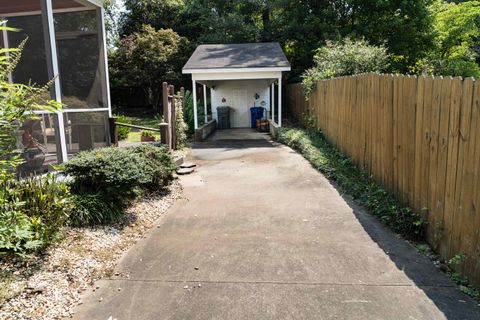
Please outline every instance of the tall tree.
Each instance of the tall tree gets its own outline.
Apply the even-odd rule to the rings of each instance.
[[[432,8],[433,15],[435,19],[434,23],[435,45],[431,51],[426,63],[427,71],[442,75],[480,77],[480,1],[475,0],[457,3],[459,4],[436,1]]]
[[[144,25],[140,31],[123,38],[120,42],[118,49],[111,55],[110,59],[111,63],[110,72],[113,86],[121,87],[121,86],[142,88],[145,92],[145,95],[153,109],[158,112],[160,101],[162,82],[179,80],[182,76],[181,71],[183,65],[191,52],[188,40],[170,29],[161,29],[157,31],[149,25]]]
[[[312,58],[316,49],[324,45],[327,40],[338,41],[346,37],[353,39],[364,39],[373,45],[385,45],[392,57],[392,70],[403,72],[409,72],[417,61],[426,56],[428,49],[432,46],[431,17],[428,8],[431,0],[301,0],[174,0],[125,0],[126,11],[122,21],[122,34],[127,35],[139,29],[143,23],[149,23],[155,28],[171,28],[194,43],[220,43],[276,41],[281,43],[293,67],[292,74],[299,75],[306,69],[312,66]]]

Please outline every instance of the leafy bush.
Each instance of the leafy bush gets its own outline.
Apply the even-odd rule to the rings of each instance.
[[[279,141],[300,152],[315,168],[323,173],[326,177],[335,181],[341,189],[351,196],[359,203],[367,208],[384,223],[397,232],[409,237],[422,237],[426,221],[420,216],[407,207],[403,207],[396,202],[393,196],[379,186],[365,173],[356,167],[352,161],[327,141],[321,132],[311,129],[307,130],[287,128],[281,128],[279,135]]]
[[[163,187],[172,179],[176,166],[168,152],[166,146],[157,146],[150,144],[145,144],[133,147],[123,148],[109,147],[82,152],[64,165],[64,171],[74,179],[70,184],[73,195],[74,208],[71,215],[72,223],[76,225],[102,223],[109,223],[120,217],[124,209],[143,192],[147,190],[153,190]]]
[[[158,145],[158,146],[150,144],[142,144],[128,149],[140,156],[145,169],[150,177],[146,183],[141,183],[141,188],[150,189],[160,188],[168,184],[168,183],[173,177],[173,172],[177,169],[177,165],[173,161],[172,157],[168,154],[168,150],[166,146]]]
[[[314,67],[307,70],[302,76],[303,80],[302,82],[306,93],[312,91],[317,81],[320,80],[334,77],[351,75],[369,72],[383,72],[389,67],[389,56],[385,47],[369,45],[365,40],[361,40],[353,41],[347,38],[342,42],[327,42],[325,46],[317,49],[314,59]]]
[[[0,59],[2,66],[0,70],[0,255],[13,254],[23,257],[27,257],[28,253],[45,245],[53,239],[57,230],[64,221],[64,211],[59,210],[65,203],[67,195],[62,186],[58,187],[51,177],[45,177],[34,184],[31,179],[24,182],[17,181],[14,172],[23,161],[17,148],[19,135],[18,130],[19,125],[29,120],[36,120],[33,110],[58,111],[62,105],[54,101],[48,100],[50,83],[40,88],[36,86],[10,83],[9,76],[15,69],[20,59],[22,50],[25,45],[26,40],[17,48],[2,49],[0,53]],[[13,29],[5,27],[4,23],[0,23],[0,31],[16,31]],[[57,187],[61,192],[57,193]]]
[[[141,132],[141,136],[145,137],[149,137],[154,136],[154,132],[149,130],[142,130]]]
[[[73,226],[94,225],[114,222],[123,215],[123,210],[114,203],[105,201],[103,193],[84,193],[72,196],[72,201],[74,208],[70,214],[70,222]]]
[[[188,126],[185,120],[183,109],[184,105],[177,104],[176,107],[176,121],[175,125],[176,135],[176,144],[174,147],[176,150],[181,149],[186,145],[187,140],[187,136]]]
[[[128,136],[131,131],[131,128],[129,127],[121,126],[117,126],[118,139],[120,140],[124,140],[127,139]],[[121,115],[114,115],[115,118],[116,116],[116,121],[119,122],[128,124],[132,124],[132,121],[128,117]]]
[[[23,181],[12,180],[3,173],[0,178],[0,254],[13,253],[22,257],[28,257],[27,252],[40,248],[52,242],[60,228],[66,223],[70,208],[69,197],[69,193],[65,184],[58,183],[54,175],[48,175],[35,178],[33,177]]]
[[[21,257],[27,257],[27,252],[41,247],[44,243],[36,237],[33,231],[34,227],[34,222],[24,212],[24,205],[20,199],[17,187],[17,181],[3,171],[0,175],[0,254],[3,255],[11,253],[15,254]]]
[[[449,2],[443,1],[434,1],[430,8],[433,18],[433,33],[435,36],[435,45],[431,49],[427,57],[418,63],[420,71],[445,76],[480,77],[480,67],[478,63],[480,56],[478,45],[478,40],[480,37],[480,1]]]
[[[173,81],[182,79],[181,69],[191,52],[188,39],[179,35],[171,29],[162,29],[158,30],[147,24],[143,24],[138,31],[124,37],[119,41],[117,50],[111,52],[110,57],[109,69],[111,76],[111,82],[113,87],[131,87],[142,88],[144,92],[149,104],[153,107],[154,111],[158,111],[160,106],[163,81]]]
[[[19,199],[22,201],[25,214],[30,218],[33,224],[33,230],[37,239],[41,239],[46,244],[52,241],[60,228],[66,224],[71,205],[69,200],[70,194],[67,185],[57,181],[55,174],[49,174],[39,177],[32,177],[18,183],[17,187]]]
[[[73,177],[73,181],[70,183],[71,189],[74,194],[96,193],[101,193],[105,196],[105,201],[112,201],[122,207],[124,207],[137,197],[140,185],[148,183],[151,179],[147,169],[141,156],[137,153],[131,152],[130,148],[122,148],[109,147],[81,152],[75,157],[63,165],[65,173]]]
[[[184,117],[185,121],[188,126],[187,134],[192,135],[194,132],[194,113],[193,96],[192,92],[187,90],[185,93],[185,106],[184,111],[185,109]],[[199,106],[201,105],[197,104],[198,108],[197,111],[197,115],[200,125],[204,120],[204,108]],[[202,105],[203,107],[203,103],[201,103]]]

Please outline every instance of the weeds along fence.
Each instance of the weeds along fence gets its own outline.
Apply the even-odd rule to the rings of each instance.
[[[427,239],[444,260],[463,253],[467,258],[457,267],[474,283],[480,286],[480,83],[472,79],[373,74],[362,75],[319,81],[306,102],[301,84],[294,84],[287,87],[287,101],[294,116],[305,126],[309,120],[325,134],[328,139],[352,159],[356,165],[372,175],[375,180],[396,196],[399,201],[411,207],[428,220]]]

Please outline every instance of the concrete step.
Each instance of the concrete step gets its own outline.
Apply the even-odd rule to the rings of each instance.
[[[185,162],[187,163],[182,163],[180,166],[180,168],[191,168],[196,167],[196,164],[191,162]]]
[[[177,170],[177,174],[182,175],[190,174],[190,173],[194,172],[194,169],[192,168],[179,168],[181,169]]]

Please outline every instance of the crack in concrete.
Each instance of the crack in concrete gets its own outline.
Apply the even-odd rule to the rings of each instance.
[[[377,287],[409,287],[432,288],[448,288],[455,287],[455,285],[427,285],[405,284],[382,284],[360,283],[346,283],[324,282],[295,282],[273,281],[233,281],[211,280],[171,280],[149,279],[126,279],[122,278],[118,279],[107,278],[102,280],[111,281],[118,281],[154,283],[190,283],[213,284],[256,284],[279,285],[300,285],[323,286],[354,286]]]

